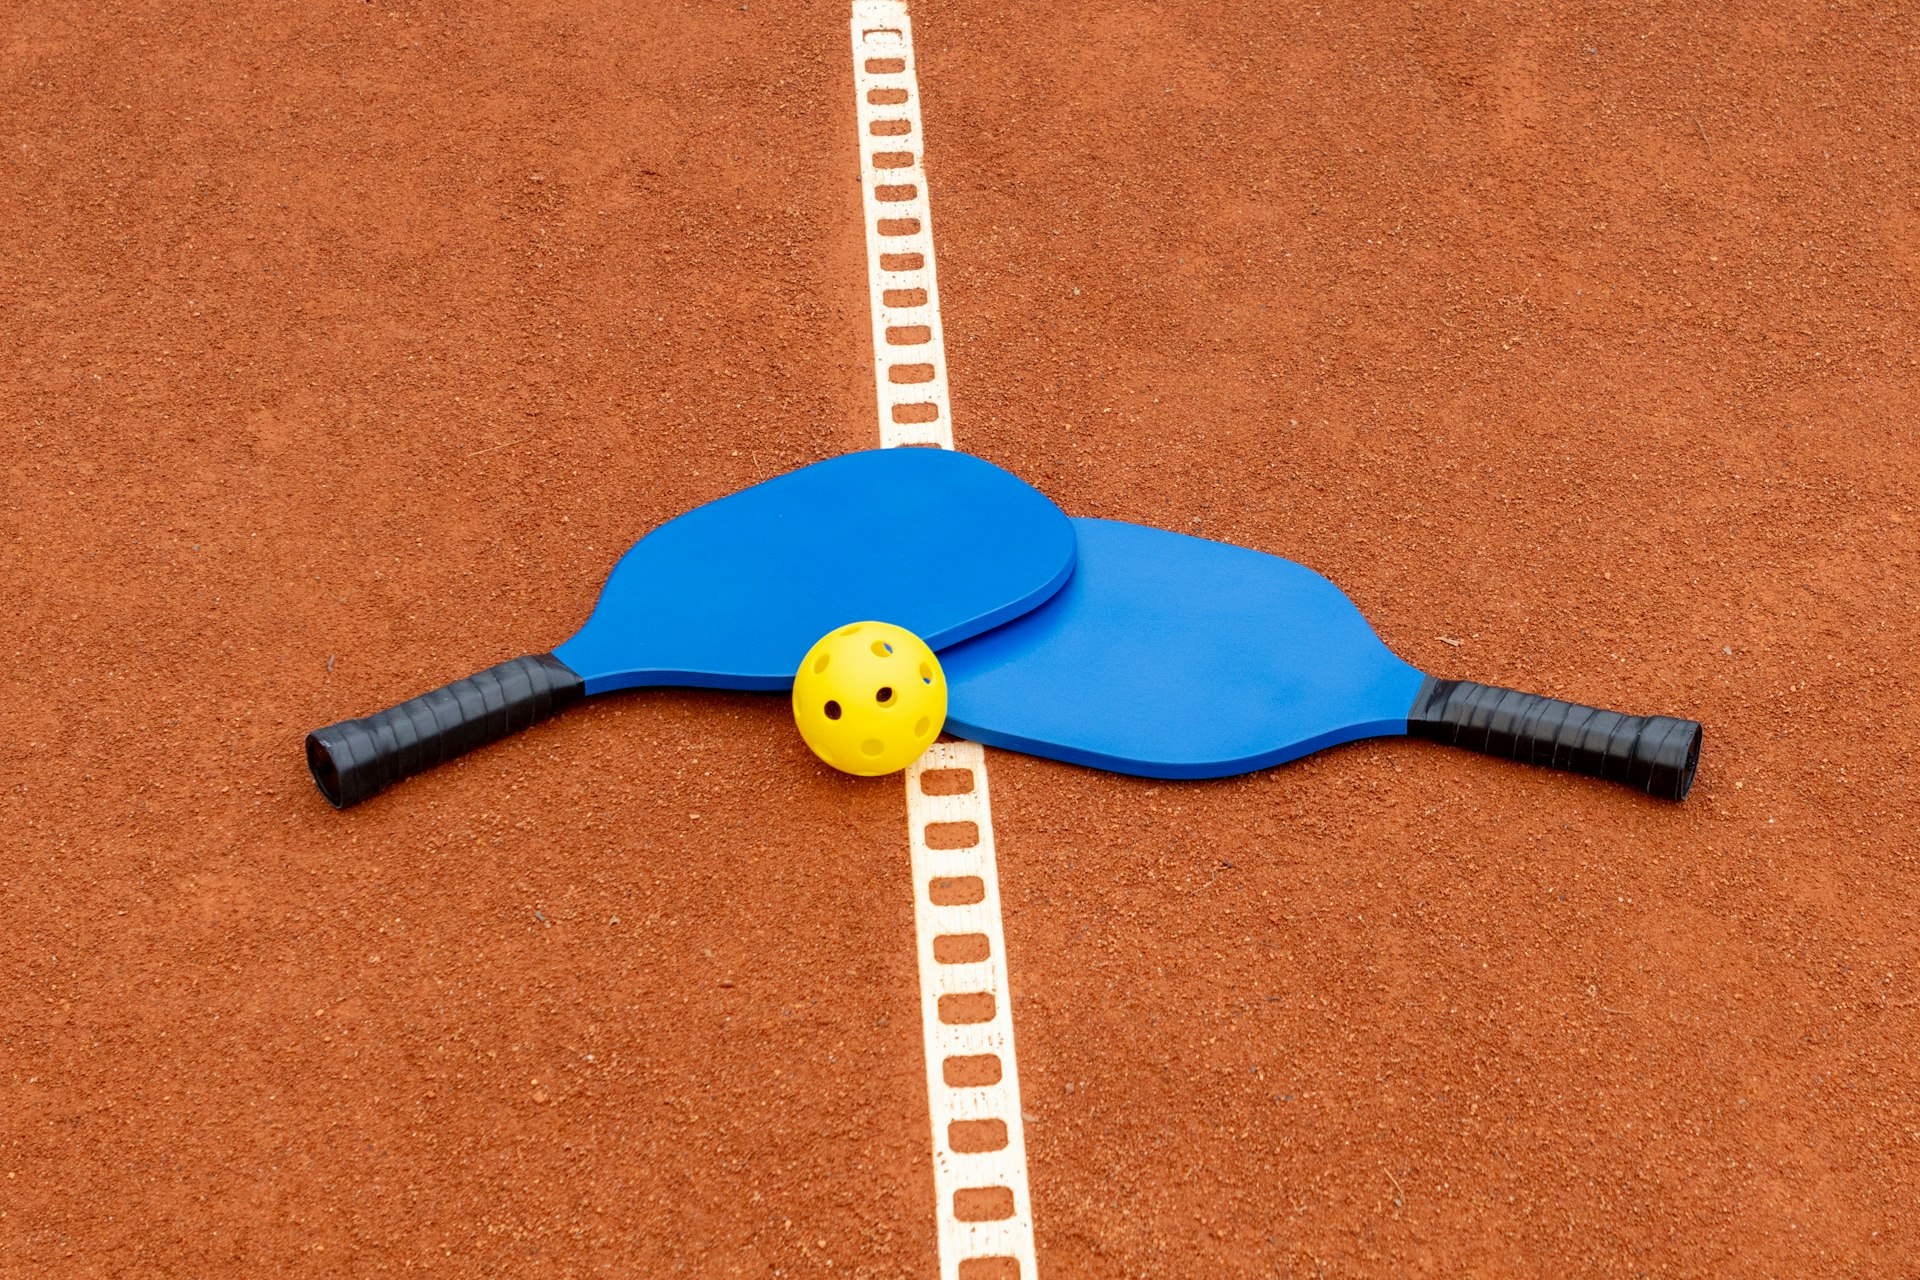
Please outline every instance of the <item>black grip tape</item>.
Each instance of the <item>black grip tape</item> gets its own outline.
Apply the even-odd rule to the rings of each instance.
[[[343,809],[367,799],[393,783],[540,722],[584,697],[584,680],[550,653],[512,659],[371,716],[339,722],[311,732],[306,739],[307,762],[318,788],[335,807]]]
[[[1684,800],[1694,781],[1703,734],[1700,723],[1666,716],[1634,716],[1470,681],[1447,681],[1426,677],[1407,721],[1409,735],[1502,757],[1623,783],[1661,799]]]

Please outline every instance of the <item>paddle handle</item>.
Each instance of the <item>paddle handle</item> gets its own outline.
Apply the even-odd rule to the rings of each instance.
[[[1426,677],[1407,720],[1410,735],[1512,759],[1623,783],[1661,799],[1684,800],[1693,782],[1704,732],[1699,722],[1664,716],[1632,716],[1543,696],[1467,681],[1447,681]]]
[[[393,783],[538,723],[584,697],[584,680],[550,653],[516,658],[364,718],[346,720],[312,731],[306,738],[307,761],[317,787],[336,808],[344,809],[371,797]]]

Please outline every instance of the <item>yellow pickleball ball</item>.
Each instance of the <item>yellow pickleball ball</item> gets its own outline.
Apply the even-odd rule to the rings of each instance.
[[[862,776],[877,776],[901,770],[918,758],[940,733],[947,711],[947,686],[936,655],[917,635],[897,625],[867,620],[840,628],[821,638],[808,652],[797,671],[791,695],[795,720],[803,739],[820,759],[836,769]]]

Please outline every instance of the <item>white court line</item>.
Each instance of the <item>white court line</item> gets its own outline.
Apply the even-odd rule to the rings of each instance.
[[[969,1280],[975,1274],[1037,1276],[1008,976],[984,753],[974,742],[938,743],[906,772],[907,806],[942,1280]],[[881,444],[953,447],[953,441],[910,20],[900,0],[854,0],[851,26]],[[932,849],[930,831],[945,845],[970,822],[976,835],[965,847]]]
[[[851,20],[877,392],[882,446],[926,443],[952,449],[953,445],[917,85],[908,15],[899,0],[855,0]]]
[[[936,743],[908,772],[907,787],[917,943],[938,1213],[941,1274],[947,1280],[964,1277],[963,1262],[989,1258],[1012,1259],[1024,1279],[1037,1274],[994,840],[982,747],[972,742]],[[928,844],[929,830],[973,823],[977,841],[968,847],[935,849]],[[941,1019],[944,1001],[976,1005],[990,1014],[982,1021],[948,1022]],[[991,1220],[963,1221],[962,1193],[975,1192],[981,1211],[1006,1214]],[[923,787],[930,773],[940,782],[966,786],[957,794],[929,795]]]

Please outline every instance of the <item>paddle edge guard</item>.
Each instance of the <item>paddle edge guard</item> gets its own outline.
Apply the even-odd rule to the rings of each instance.
[[[1693,784],[1704,733],[1698,722],[1665,716],[1635,716],[1495,686],[1426,677],[1408,715],[1408,735],[1505,758],[1618,782],[1665,800],[1683,801]]]
[[[398,781],[545,720],[585,696],[584,680],[552,653],[514,658],[368,717],[346,720],[310,732],[305,739],[306,760],[317,787],[333,806],[342,810],[364,801]]]

